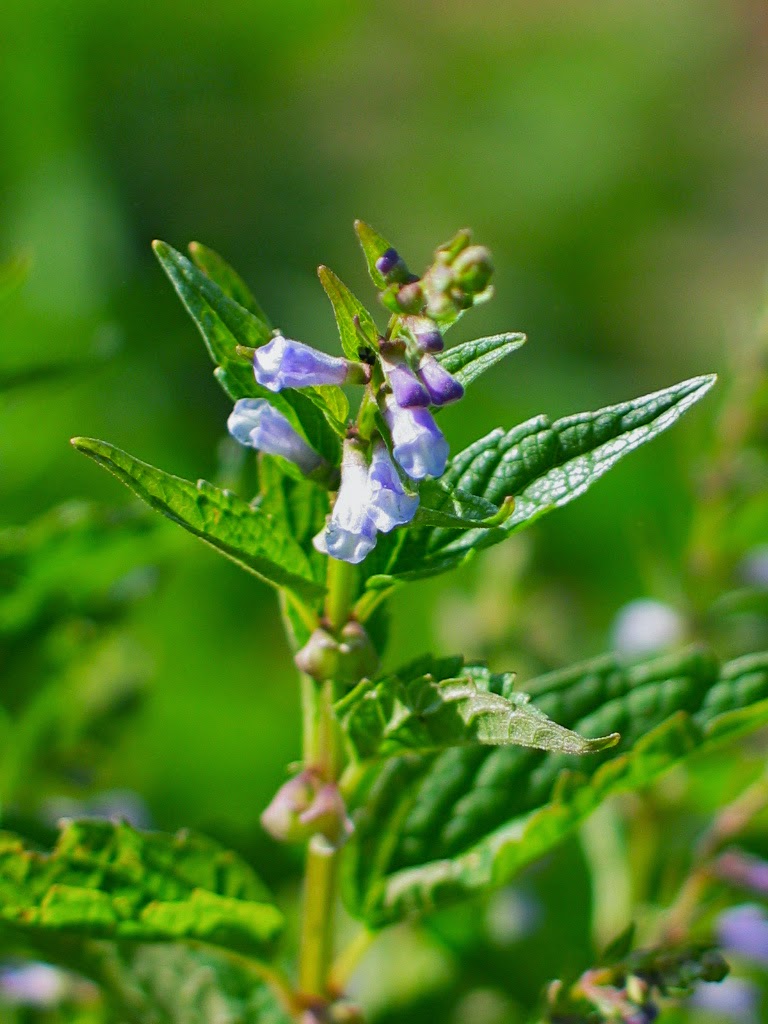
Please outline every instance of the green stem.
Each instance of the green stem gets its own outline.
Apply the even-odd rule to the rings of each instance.
[[[304,902],[300,944],[299,985],[301,998],[309,1003],[325,1003],[335,995],[329,989],[329,978],[335,940],[334,917],[337,893],[339,851],[320,835],[314,835],[310,841],[307,852],[304,885]],[[304,732],[304,764],[318,769],[327,783],[336,783],[343,770],[343,748],[337,722],[333,713],[335,686],[331,679],[319,685],[308,678],[302,681]],[[329,558],[327,569],[327,591],[325,617],[331,630],[338,633],[348,621],[355,594],[356,577],[354,567],[345,562]]]

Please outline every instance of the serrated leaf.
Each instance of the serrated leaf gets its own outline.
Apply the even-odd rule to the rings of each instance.
[[[499,506],[508,496],[515,499],[514,513],[497,529],[461,532],[437,527],[402,529],[383,539],[364,564],[370,576],[398,579],[418,578],[438,574],[457,567],[473,553],[501,541],[514,532],[532,524],[538,517],[579,497],[622,457],[649,441],[672,425],[715,384],[715,375],[694,378],[663,390],[594,412],[567,416],[553,423],[545,416],[539,416],[508,431],[497,429],[454,456],[440,482],[448,489],[455,487]]]
[[[465,388],[478,377],[524,344],[527,339],[525,335],[520,333],[508,333],[478,339],[461,344],[439,353],[436,358]]]
[[[563,755],[513,747],[459,747],[434,755],[396,757],[370,768],[359,789],[355,834],[349,849],[345,889],[351,911],[377,927],[508,881],[523,867],[555,846],[613,791],[642,788],[672,765],[711,745],[768,722],[768,653],[747,656],[722,666],[707,652],[691,651],[628,667],[611,656],[527,682],[524,688],[542,711],[565,726],[587,736],[620,732],[622,740],[615,750],[577,761]]]
[[[304,597],[315,598],[323,593],[323,586],[313,578],[311,566],[300,546],[281,523],[231,493],[204,481],[195,484],[152,467],[110,444],[95,439],[75,438],[72,442],[75,447],[111,472],[145,502],[241,566],[275,586],[287,586]]]
[[[378,330],[370,314],[336,275],[327,267],[321,265],[318,269],[318,276],[332,305],[344,353],[349,359],[360,360],[361,332],[369,347],[376,351],[378,347]]]
[[[376,262],[382,254],[394,247],[372,228],[362,220],[355,220],[354,227],[365,258],[369,273],[374,284],[379,289],[384,289],[387,283],[383,276],[376,267]]]
[[[419,491],[420,503],[413,522],[416,526],[427,525],[463,529],[489,529],[500,525],[512,514],[515,500],[511,499],[500,508],[485,500],[456,488],[450,490],[438,480],[426,480],[421,485]]]
[[[457,746],[473,745],[506,746],[511,744],[573,754],[593,753],[615,744],[619,738],[617,734],[596,739],[587,739],[555,723],[529,702],[528,694],[512,693],[503,697],[499,691],[506,677],[493,675],[482,666],[459,666],[449,678],[440,678],[440,663],[430,664],[428,672],[419,662],[377,681],[364,680],[336,704],[335,711],[355,755],[360,759],[381,759],[408,753],[425,753]]]
[[[175,836],[139,832],[126,824],[91,820],[67,823],[50,854],[28,849],[19,837],[0,832],[0,921],[33,935],[46,932],[143,942],[186,940],[202,942],[255,957],[266,956],[282,926],[282,913],[270,903],[265,887],[242,860],[212,841],[186,832]]]
[[[158,259],[185,307],[196,324],[212,359],[218,365],[214,375],[231,400],[250,397],[265,399],[283,414],[317,451],[331,464],[338,463],[340,455],[338,432],[325,416],[326,399],[315,389],[285,389],[279,393],[272,392],[256,383],[251,364],[238,353],[238,347],[257,348],[271,339],[271,331],[267,323],[226,294],[219,285],[180,253],[164,242],[158,241],[152,244]]]
[[[225,294],[251,313],[271,331],[271,325],[266,314],[247,285],[236,271],[215,251],[198,242],[191,242],[188,247],[191,256],[196,266],[220,287]]]

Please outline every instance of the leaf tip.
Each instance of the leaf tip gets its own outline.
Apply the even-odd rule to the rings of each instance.
[[[170,245],[159,239],[155,239],[151,241],[151,246],[156,256],[161,260],[167,258],[170,252]]]

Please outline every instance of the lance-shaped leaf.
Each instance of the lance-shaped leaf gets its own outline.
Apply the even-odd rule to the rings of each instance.
[[[612,792],[646,786],[670,766],[715,743],[768,722],[768,653],[751,655],[722,666],[708,653],[694,651],[628,667],[610,657],[527,682],[525,688],[541,711],[567,728],[588,736],[621,732],[621,742],[615,749],[582,759],[517,747],[456,747],[435,755],[406,755],[371,765],[357,790],[356,831],[347,855],[346,896],[351,911],[376,927],[506,882],[524,866],[554,847]],[[509,697],[508,683],[498,679],[490,681]]]
[[[483,373],[490,369],[508,355],[520,348],[526,342],[526,335],[519,333],[508,333],[478,339],[461,344],[437,354],[436,358],[465,388]]]
[[[88,820],[66,824],[50,854],[29,849],[19,837],[0,832],[0,922],[32,935],[51,933],[146,942],[186,940],[202,942],[259,958],[268,954],[282,926],[282,914],[271,902],[262,883],[242,860],[213,841],[185,832],[173,836],[160,833],[142,833],[125,824]]]
[[[471,745],[506,746],[514,744],[538,749],[578,755],[597,752],[618,742],[618,734],[589,740],[549,719],[541,710],[530,704],[528,694],[512,692],[505,696],[498,692],[510,677],[494,676],[482,666],[461,667],[455,677],[439,680],[416,664],[378,681],[364,680],[336,704],[335,711],[355,755],[361,759],[394,757],[399,754],[431,752],[457,746]]]
[[[237,349],[256,349],[271,339],[269,324],[226,294],[219,284],[172,247],[161,241],[154,241],[153,248],[158,259],[190,315],[197,325],[216,368],[215,377],[232,400],[250,397],[266,399],[286,417],[317,451],[332,464],[338,462],[340,450],[338,435],[342,430],[323,392],[318,389],[286,389],[279,393],[272,392],[257,383],[249,359]]]
[[[219,286],[228,297],[253,314],[267,329],[271,331],[271,325],[266,314],[247,285],[236,271],[215,251],[198,242],[191,242],[188,247],[192,259],[197,267]]]
[[[376,265],[378,259],[386,252],[393,249],[392,245],[388,242],[371,227],[362,220],[355,220],[354,227],[365,258],[369,273],[374,284],[379,289],[384,289],[388,284]]]
[[[318,269],[318,276],[332,305],[344,353],[350,359],[359,361],[361,345],[366,344],[375,351],[377,350],[379,332],[370,314],[338,277],[327,267],[321,265]]]
[[[490,529],[500,525],[512,515],[514,508],[514,498],[506,499],[500,508],[490,502],[457,488],[449,489],[439,480],[426,480],[421,485],[419,490],[420,504],[413,521],[415,525],[428,525],[462,529]]]
[[[461,532],[437,527],[402,529],[381,540],[365,565],[372,578],[368,585],[378,586],[395,578],[415,578],[437,574],[455,568],[478,550],[502,541],[510,534],[533,523],[538,517],[579,497],[625,455],[648,442],[672,425],[713,386],[716,376],[700,376],[640,398],[596,411],[565,417],[552,423],[546,416],[539,416],[508,431],[497,429],[454,456],[440,482],[448,489],[455,487],[500,506],[507,497],[515,498],[514,513],[497,529]]]
[[[194,483],[156,469],[108,443],[90,438],[74,438],[72,445],[111,472],[145,502],[243,567],[275,586],[287,586],[305,598],[315,598],[323,592],[323,586],[313,578],[310,562],[298,543],[275,518],[228,492],[204,481]]]

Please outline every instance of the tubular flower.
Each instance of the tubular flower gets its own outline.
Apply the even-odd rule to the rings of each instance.
[[[401,408],[392,394],[383,398],[383,416],[392,434],[394,458],[411,479],[420,480],[428,476],[437,477],[441,476],[445,469],[449,452],[448,444],[429,411],[422,408]]]
[[[432,355],[426,354],[420,360],[418,371],[418,376],[428,393],[432,404],[440,406],[456,401],[462,398],[464,394],[464,388]]]
[[[346,359],[329,355],[300,342],[276,335],[271,341],[256,350],[253,357],[254,374],[258,383],[275,393],[286,387],[300,388],[312,386],[363,382],[361,366]]]
[[[427,407],[430,403],[430,396],[428,392],[402,356],[382,357],[382,364],[386,378],[392,390],[395,400],[399,406],[406,408],[415,407]]]
[[[237,401],[227,423],[229,433],[240,443],[271,455],[278,455],[297,465],[308,476],[322,465],[323,460],[298,433],[284,415],[275,409],[264,399],[245,398]]]
[[[316,549],[335,558],[356,564],[363,560],[376,544],[376,527],[369,515],[369,496],[368,465],[363,450],[357,441],[350,439],[345,442],[341,470],[341,482],[336,501],[326,526],[313,540]]]
[[[374,442],[369,473],[369,516],[379,531],[387,533],[399,525],[404,525],[412,520],[418,508],[419,498],[417,494],[411,494],[406,491],[384,441],[380,439]]]

